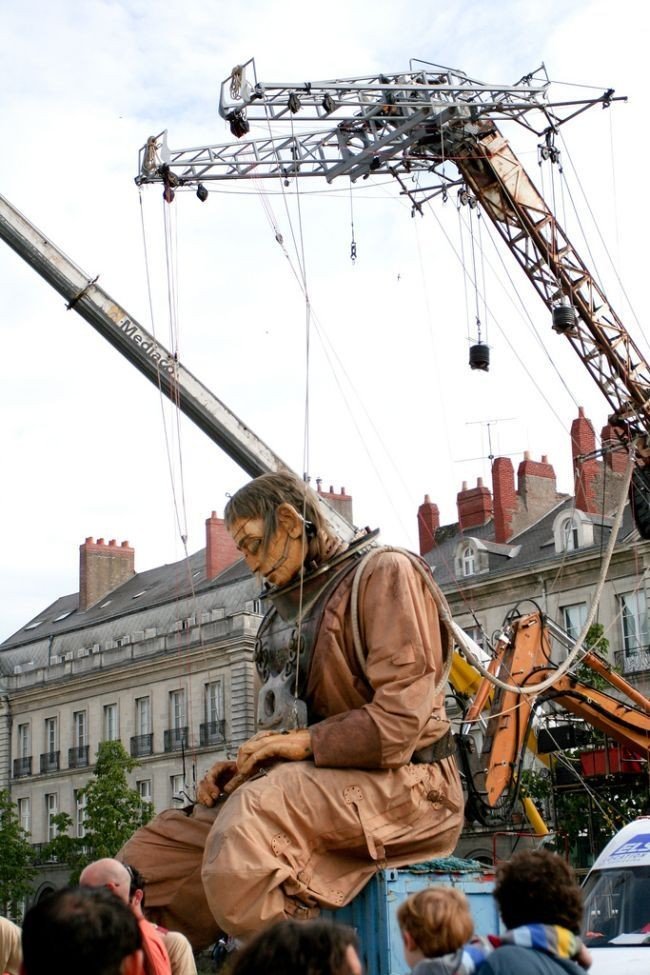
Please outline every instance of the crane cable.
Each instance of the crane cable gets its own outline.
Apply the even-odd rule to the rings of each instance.
[[[183,544],[186,559],[188,555],[187,542],[187,521],[184,490],[182,492],[182,503],[185,520],[185,533],[181,521],[181,512],[176,488],[169,428],[165,411],[165,402],[160,379],[159,366],[157,366],[158,374],[158,384],[165,449],[176,524],[179,536]],[[140,186],[139,195],[141,226],[145,267],[145,273],[152,334],[156,339],[156,317],[154,313],[150,261],[144,217],[142,188]],[[174,307],[174,302],[171,296],[173,289],[168,286],[168,305],[171,313]],[[178,413],[178,402],[177,397],[173,401]],[[172,352],[176,351],[176,343],[172,347]],[[167,260],[168,272],[170,269],[169,259]]]
[[[549,400],[533,371],[526,360],[522,358],[493,313],[492,319],[523,371],[528,377],[532,386],[536,389],[541,397],[560,424],[562,428],[566,430],[566,424],[553,404]],[[559,376],[559,372],[543,343],[536,331],[531,318],[524,305],[518,290],[514,284],[500,252],[497,247],[497,252],[503,268],[509,281],[522,304],[524,314],[528,321],[532,331],[554,370]],[[430,201],[426,201],[428,208],[452,251],[462,268],[465,281],[470,276],[464,261],[444,227]],[[499,281],[499,277],[492,265],[488,260],[488,265]],[[488,233],[492,241],[491,230],[488,226]],[[566,386],[568,394],[575,400]],[[566,385],[560,376],[561,381]]]
[[[175,362],[179,361],[179,308],[178,285],[178,229],[177,220],[172,223],[171,207],[163,198],[162,202],[167,279],[168,304],[170,335],[170,346]],[[180,490],[180,512],[177,505],[175,488],[172,475],[172,486],[179,533],[185,555],[188,559],[188,522],[185,489],[184,462],[180,421],[181,416],[180,405],[180,392],[176,373],[174,379],[174,396],[177,454],[178,458]]]
[[[176,372],[174,376],[175,384],[175,395],[172,402],[175,408],[181,502],[179,502],[172,452],[170,430],[165,410],[165,404],[158,365],[158,386],[165,451],[176,526],[183,550],[183,557],[190,594],[190,600],[196,616],[197,595],[188,547],[187,511],[180,420],[179,389]],[[168,287],[168,306],[170,318],[170,329],[172,337],[171,348],[174,363],[178,363],[178,316],[177,261],[178,247],[173,247],[169,216],[169,205],[163,200],[165,240],[165,258]],[[150,259],[144,215],[142,187],[139,187],[139,197],[141,226],[147,293],[152,334],[156,340],[156,317],[154,310]],[[191,668],[188,663],[186,718],[191,728],[193,715]],[[182,756],[183,794],[187,797],[187,778],[185,766],[185,741],[181,740]],[[192,749],[193,754],[192,769],[195,785],[196,775],[196,749]],[[202,628],[199,622],[199,644],[203,648]],[[179,643],[179,656],[183,646]]]
[[[285,181],[281,181],[282,193],[285,209],[298,262],[299,275],[294,271],[304,294],[305,308],[305,379],[303,433],[303,481],[308,482],[309,460],[310,403],[311,327],[311,305],[308,284],[304,240],[304,235],[299,177],[299,171],[296,166],[296,199],[298,220],[299,246],[295,236],[285,190]],[[296,728],[298,725],[298,703],[300,695],[301,656],[303,648],[302,631],[304,600],[304,573],[300,573],[297,614],[295,632],[292,638],[295,642],[295,674],[293,694],[293,718]],[[283,239],[272,211],[260,187],[259,194],[262,198],[265,211],[276,227],[275,237],[288,258]],[[268,106],[265,101],[266,119],[270,138],[275,150],[275,140],[272,132]],[[306,492],[303,499],[302,516],[304,526],[307,521],[307,497]],[[291,138],[296,142],[292,116],[291,121]],[[308,537],[303,533],[305,550],[308,546]],[[276,150],[275,154],[279,166],[280,160]]]
[[[645,334],[638,315],[628,292],[615,264],[599,223],[596,218],[575,166],[565,138],[561,131],[560,136],[568,159],[576,181],[596,232],[599,238],[621,292],[624,297],[641,336],[645,339]],[[575,216],[589,255],[593,261],[589,240],[580,220],[577,206],[566,180],[566,175],[564,179]]]

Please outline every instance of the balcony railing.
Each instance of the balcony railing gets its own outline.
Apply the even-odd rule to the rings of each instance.
[[[146,756],[153,754],[153,733],[144,734],[145,735],[132,736],[130,740],[130,755],[135,758]]]
[[[618,669],[623,675],[631,674],[650,670],[650,649],[643,647],[633,650],[623,650],[615,652],[615,662]]]
[[[32,756],[19,758],[14,759],[13,766],[13,777],[16,778],[24,777],[32,775]]]
[[[80,745],[68,748],[68,767],[72,769],[87,767],[89,764],[89,745]]]
[[[40,772],[43,774],[58,771],[60,767],[60,752],[56,751],[44,753],[40,754]]]
[[[204,746],[222,744],[225,742],[225,720],[207,722],[200,724],[200,745]]]
[[[164,752],[170,752],[177,751],[188,747],[189,735],[188,737],[189,728],[186,726],[164,730]]]

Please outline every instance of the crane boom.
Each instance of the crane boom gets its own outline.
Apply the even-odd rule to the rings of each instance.
[[[67,307],[76,311],[173,402],[245,471],[253,477],[271,471],[289,471],[290,467],[282,460],[205,386],[171,353],[132,316],[97,284],[97,278],[93,279],[76,265],[6,199],[0,195],[0,237],[46,280],[67,302]],[[327,509],[326,516],[344,537],[349,538],[351,525],[321,497]]]
[[[456,156],[455,163],[470,188],[550,311],[565,301],[575,313],[557,327],[566,336],[611,406],[615,422],[625,429],[627,438],[643,453],[650,428],[650,366],[532,182],[507,141],[495,128],[481,135]]]

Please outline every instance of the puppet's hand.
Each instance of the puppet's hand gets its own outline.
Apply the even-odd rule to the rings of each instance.
[[[211,808],[222,793],[228,793],[233,790],[225,788],[237,775],[237,763],[230,761],[222,761],[214,764],[204,776],[197,786],[196,795],[197,802]]]
[[[298,729],[288,732],[262,732],[240,747],[237,760],[237,770],[241,776],[249,776],[258,768],[264,765],[277,760],[296,761],[305,760],[313,755],[310,734],[308,729]]]

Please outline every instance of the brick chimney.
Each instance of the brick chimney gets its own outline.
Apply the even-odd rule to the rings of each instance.
[[[497,543],[506,544],[513,532],[513,519],[518,507],[518,500],[515,488],[514,470],[511,458],[503,457],[497,457],[494,461],[492,467],[492,478],[494,497],[494,527],[495,539]]]
[[[223,519],[217,517],[216,512],[212,511],[211,516],[206,519],[206,579],[210,580],[214,578],[240,558],[241,554],[237,549],[235,544],[227,530]]]
[[[597,495],[597,484],[599,472],[599,464],[595,457],[587,460],[578,460],[580,456],[594,452],[596,447],[594,430],[591,421],[585,417],[583,407],[579,407],[579,415],[573,422],[571,428],[571,440],[574,475],[574,491],[576,508],[584,512],[594,513],[598,510]]]
[[[541,461],[532,460],[528,451],[525,451],[523,460],[518,467],[518,485],[517,492],[526,508],[532,513],[547,510],[556,502],[556,476],[553,466],[549,463],[546,455],[542,456]]]
[[[440,526],[440,519],[438,506],[430,501],[429,495],[425,493],[424,502],[419,506],[417,518],[419,538],[419,551],[421,556],[424,556],[434,548],[436,543],[436,533]]]
[[[493,512],[492,494],[489,489],[483,485],[482,478],[478,478],[476,488],[468,489],[467,483],[463,482],[462,490],[457,495],[457,502],[459,526],[461,531],[474,527],[485,525],[491,519]]]
[[[352,525],[353,523],[353,500],[352,496],[347,494],[344,487],[341,487],[339,492],[335,493],[332,484],[329,488],[329,492],[322,489],[322,479],[317,477],[316,482],[318,495],[323,498],[343,517]]]
[[[607,424],[602,428],[601,435],[601,444],[603,448],[612,447],[614,448],[618,446],[620,449],[606,451],[604,455],[604,462],[606,467],[614,473],[620,474],[624,474],[626,470],[628,457],[627,452],[621,441],[616,434],[615,429],[613,425]]]
[[[106,595],[127,581],[135,574],[134,565],[134,549],[124,540],[119,546],[114,539],[106,543],[102,537],[95,542],[92,537],[88,537],[80,546],[80,571],[79,608],[83,611],[94,605]]]

